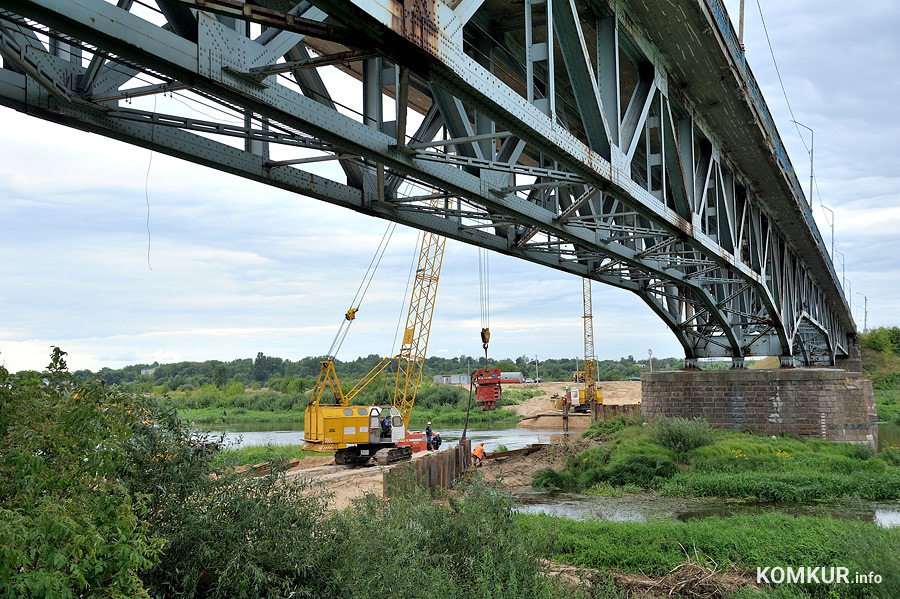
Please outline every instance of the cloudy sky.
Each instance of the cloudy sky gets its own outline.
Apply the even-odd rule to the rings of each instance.
[[[71,368],[121,367],[127,364],[252,357],[258,352],[293,359],[326,353],[387,223],[316,201],[0,108],[0,362],[11,370],[45,367],[52,344],[67,350]],[[859,5],[837,0],[759,1],[793,116],[782,93],[756,1],[746,0],[745,41],[748,61],[760,84],[805,190],[809,180],[809,154],[791,117],[815,130],[815,215],[826,242],[832,237],[831,215],[820,203],[832,210],[837,272],[845,276],[860,329],[863,325],[866,296],[868,327],[900,325],[900,267],[897,260],[900,229],[900,122],[895,111],[900,88],[900,7],[894,0],[873,0]],[[583,354],[580,279],[498,255],[490,255],[492,357],[571,357]],[[447,246],[428,354],[448,356],[481,354],[477,249],[450,241]],[[416,231],[399,227],[357,319],[338,357],[393,353],[396,324],[406,308],[402,299],[416,245]],[[675,339],[640,300],[626,292],[594,284],[595,350],[598,358],[683,356]],[[736,23],[738,0],[725,1]]]

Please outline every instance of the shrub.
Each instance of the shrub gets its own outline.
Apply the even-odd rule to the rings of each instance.
[[[873,379],[873,388],[877,390],[893,390],[900,389],[900,373],[892,372],[878,376]]]
[[[67,370],[62,351],[54,347],[52,363],[46,373],[27,372],[11,375],[0,365],[0,597],[103,597],[118,599],[147,595],[138,571],[150,567],[163,542],[153,538],[141,516],[144,510],[143,499],[130,496],[114,475],[123,458],[119,448],[134,428],[145,428],[138,406],[125,395],[96,381],[78,382]]]
[[[574,468],[579,468],[585,470],[603,468],[610,462],[610,452],[607,447],[600,445],[593,445],[578,453],[572,460],[570,466]]]
[[[531,485],[535,488],[556,489],[563,489],[571,486],[571,476],[564,476],[564,474],[551,468],[544,468],[535,472],[533,476]]]
[[[893,446],[891,446],[886,448],[881,451],[880,458],[890,465],[896,466],[900,466],[900,449]]]
[[[652,437],[662,446],[678,454],[682,454],[702,446],[712,443],[713,439],[712,433],[707,422],[703,419],[670,418],[660,415],[654,422],[652,428]]]
[[[610,465],[605,477],[607,481],[614,485],[626,485],[631,484],[646,487],[656,486],[662,479],[668,479],[678,474],[678,467],[674,462],[666,458],[658,456],[628,455],[620,461],[615,462]]]
[[[875,450],[872,446],[868,445],[858,444],[852,444],[852,455],[855,459],[864,460],[868,460],[875,457]]]
[[[392,495],[388,503],[379,495],[369,495],[354,504],[351,510],[337,514],[327,522],[332,529],[315,552],[328,569],[320,574],[327,587],[320,592],[310,588],[311,597],[414,597],[524,599],[536,598],[579,597],[570,588],[543,574],[529,544],[525,544],[515,528],[512,505],[477,481],[462,490],[464,495],[448,497],[446,506],[435,504],[428,493],[417,490]]]

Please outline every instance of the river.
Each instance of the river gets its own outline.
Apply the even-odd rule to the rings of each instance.
[[[210,431],[210,437],[215,439],[224,433],[224,442],[226,446],[239,447],[266,445],[286,445],[302,443],[304,435],[303,425],[295,421],[283,421],[268,423],[252,423],[229,426],[226,430]],[[534,443],[548,443],[553,439],[569,434],[578,435],[581,431],[569,433],[553,430],[536,430],[515,428],[478,430],[470,426],[466,436],[475,444],[484,441],[487,452],[495,451],[502,445],[508,450],[518,449]],[[435,431],[441,434],[444,448],[454,447],[462,436],[462,428],[447,428],[435,427]]]
[[[303,425],[296,421],[272,421],[274,422],[230,424],[225,430],[215,430],[210,432],[211,437],[218,438],[219,435],[225,434],[225,442],[233,447],[267,445],[283,445],[300,444],[303,440]],[[500,444],[510,450],[517,449],[533,443],[549,443],[553,437],[567,434],[556,430],[534,430],[515,428],[478,430],[471,426],[467,432],[467,437],[473,440],[473,444],[484,441],[487,451],[495,451]],[[890,446],[900,447],[900,424],[880,423],[878,427],[879,433],[879,451]],[[453,447],[462,435],[462,429],[437,427],[436,431],[440,432],[446,447]],[[579,434],[575,432],[569,434]]]
[[[824,503],[777,503],[711,498],[690,498],[662,497],[651,493],[614,497],[607,497],[526,489],[515,492],[513,496],[517,511],[529,513],[544,513],[577,519],[598,518],[617,521],[645,521],[655,519],[671,519],[682,521],[694,518],[760,512],[774,510],[795,515],[813,515],[862,520],[889,527],[900,526],[900,501],[884,502],[849,500]],[[234,447],[301,444],[303,439],[302,424],[292,421],[231,425],[224,431],[211,431],[210,435],[215,438],[223,434],[225,444]],[[510,451],[535,443],[547,443],[566,434],[555,430],[535,430],[515,428],[478,430],[469,428],[466,435],[473,443],[484,442],[487,452],[496,451],[501,445]],[[879,447],[900,446],[900,424],[879,424]],[[462,435],[462,429],[448,428],[436,428],[443,438],[445,448],[455,446]],[[581,431],[568,434],[579,435]]]

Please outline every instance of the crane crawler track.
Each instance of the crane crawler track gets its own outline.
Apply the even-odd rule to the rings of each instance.
[[[335,465],[347,465],[360,467],[372,465],[372,462],[380,466],[385,466],[402,461],[406,461],[412,458],[412,448],[409,446],[396,446],[382,447],[373,453],[365,448],[361,448],[357,447],[349,447],[335,452]],[[365,449],[367,453],[362,452]]]

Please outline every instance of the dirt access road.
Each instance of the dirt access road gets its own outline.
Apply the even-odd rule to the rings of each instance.
[[[553,394],[565,395],[566,386],[573,387],[572,383],[556,382],[536,385],[543,391],[543,395],[536,396],[516,406],[507,406],[502,409],[512,410],[524,418],[518,426],[522,428],[549,430],[557,429],[562,430],[562,411],[552,409],[550,399]],[[641,400],[641,381],[603,381],[598,384],[603,394],[603,404],[608,405],[626,405],[630,404],[639,405]],[[586,415],[577,415],[572,414],[569,418],[569,430],[586,430],[590,424],[590,417]]]
[[[315,456],[302,459],[286,473],[289,478],[302,477],[321,482],[325,490],[333,495],[328,503],[331,509],[342,509],[350,505],[351,501],[368,493],[382,494],[383,472],[391,467],[374,466],[361,468],[334,465],[332,456]],[[508,488],[517,488],[530,485],[532,474],[538,469],[550,466],[563,466],[568,455],[583,448],[583,444],[575,439],[556,443],[531,455],[492,459],[488,453],[483,467],[478,469],[486,480],[497,483]],[[537,384],[543,394],[532,398],[519,405],[505,407],[528,419],[518,425],[524,428],[551,430],[562,427],[561,411],[551,409],[550,399],[553,394],[564,394],[567,383],[553,382]],[[605,404],[612,405],[639,404],[641,383],[637,381],[600,382]],[[572,415],[569,422],[570,430],[586,429],[589,424],[589,416]],[[423,457],[426,452],[414,453],[413,460]]]
[[[381,495],[383,491],[383,473],[395,466],[380,467],[374,466],[358,468],[334,465],[332,456],[313,456],[300,460],[286,472],[287,478],[303,477],[321,484],[323,489],[331,495],[327,508],[338,510],[348,507],[354,499],[369,493]],[[510,490],[528,487],[536,470],[547,467],[562,468],[570,457],[589,444],[579,439],[563,439],[528,455],[493,458],[491,453],[487,453],[483,465],[472,471],[480,475],[488,482]],[[420,452],[413,455],[414,460],[424,457],[428,452]]]

